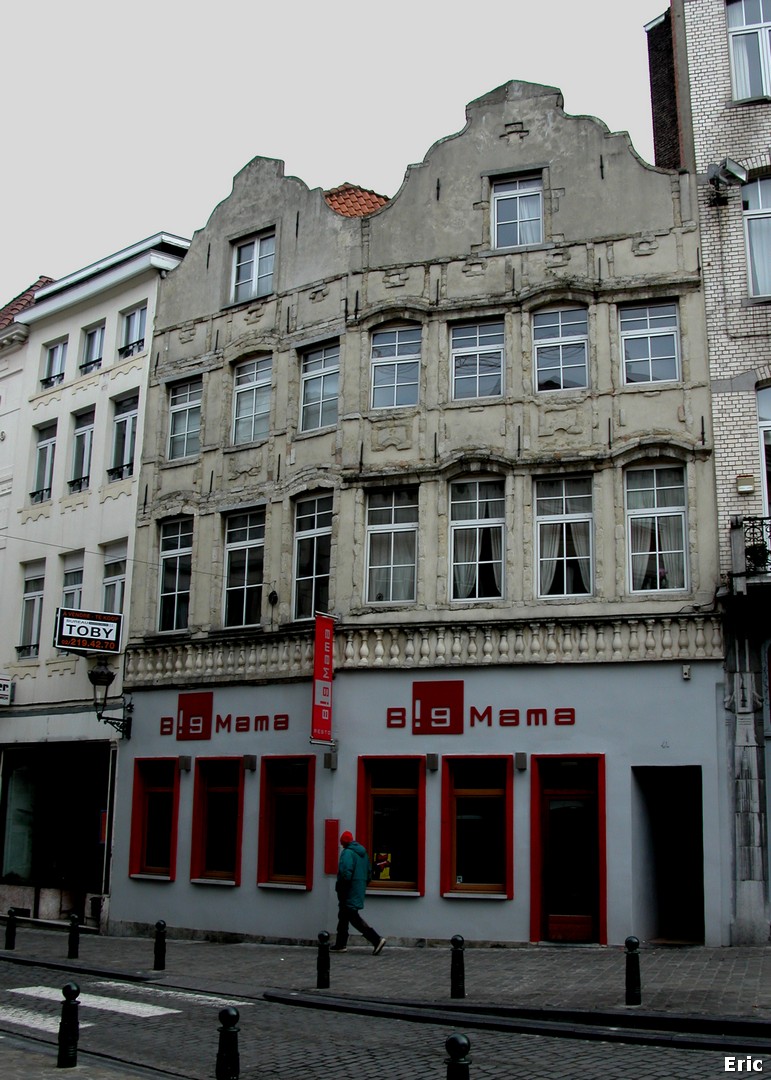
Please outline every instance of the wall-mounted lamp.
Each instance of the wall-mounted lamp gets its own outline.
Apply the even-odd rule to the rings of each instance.
[[[133,704],[131,700],[122,695],[111,703],[122,709],[122,715],[118,717],[105,715],[105,710],[108,706],[109,689],[115,679],[116,673],[108,666],[105,657],[100,657],[96,665],[88,671],[88,676],[93,688],[94,707],[98,720],[114,727],[122,737],[128,740],[131,735]]]
[[[256,755],[244,755],[243,760],[244,766],[244,770],[252,772],[256,772],[257,766],[257,759]]]
[[[323,767],[328,770],[335,771],[338,765],[338,758],[337,751],[330,751],[323,754]]]
[[[439,765],[439,758],[437,753],[428,753],[426,756],[426,767],[428,771],[434,772],[438,771]]]
[[[755,479],[754,475],[748,474],[736,475],[736,490],[738,494],[754,494],[755,490]]]
[[[727,157],[718,163],[712,163],[708,165],[707,177],[710,184],[717,191],[733,185],[740,185],[746,183],[748,176],[747,170],[732,158]]]
[[[516,752],[514,756],[515,758],[515,769],[518,771],[527,771],[527,752]]]
[[[190,772],[192,763],[191,756],[187,755],[183,755],[178,757],[179,768],[180,772]]]
[[[278,602],[279,597],[275,589],[272,589],[268,595],[267,599],[269,603],[273,608]]]

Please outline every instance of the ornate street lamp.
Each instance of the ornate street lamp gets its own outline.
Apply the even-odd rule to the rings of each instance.
[[[122,695],[111,703],[122,709],[122,715],[118,717],[105,715],[105,710],[108,706],[108,700],[109,689],[117,675],[108,665],[104,657],[100,657],[96,665],[88,671],[88,677],[93,687],[94,707],[98,720],[114,727],[122,737],[128,740],[131,735],[133,704],[130,698]]]

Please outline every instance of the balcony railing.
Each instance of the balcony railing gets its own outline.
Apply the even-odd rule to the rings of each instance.
[[[734,517],[731,522],[732,575],[734,582],[734,592],[745,592],[747,579],[766,577],[771,578],[771,517],[749,517],[743,518]]]

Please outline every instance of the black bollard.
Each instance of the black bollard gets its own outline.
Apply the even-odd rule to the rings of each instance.
[[[216,1061],[215,1076],[216,1080],[239,1080],[240,1072],[240,1059],[238,1047],[238,1029],[239,1011],[233,1007],[223,1008],[219,1013],[220,1022],[218,1051]]]
[[[330,987],[330,961],[329,946],[330,936],[328,932],[324,931],[318,934],[317,973],[317,980],[316,987],[319,989],[325,989]]]
[[[5,936],[5,950],[14,950],[16,942],[17,919],[15,911],[12,906],[8,911]]]
[[[625,1005],[630,1006],[636,1006],[641,1004],[641,978],[640,974],[639,939],[633,936],[625,938],[626,957],[625,980]]]
[[[465,974],[464,951],[464,938],[460,935],[454,935],[451,940],[452,951],[451,956],[451,998],[465,998]]]
[[[70,927],[68,935],[68,948],[67,959],[78,959],[79,955],[79,936],[80,932],[79,919],[76,914],[71,914],[69,918]]]
[[[166,952],[166,929],[167,925],[164,920],[158,920],[155,925],[154,954],[154,970],[159,971],[165,970]]]
[[[470,1046],[470,1041],[465,1035],[455,1034],[446,1039],[445,1048],[448,1054],[446,1080],[469,1080],[469,1067],[471,1060],[469,1056]]]
[[[74,982],[69,982],[61,989],[65,999],[62,1005],[60,1023],[58,1033],[58,1047],[57,1068],[71,1068],[77,1066],[77,1047],[79,1035],[78,1006],[77,998],[80,992],[78,984]]]

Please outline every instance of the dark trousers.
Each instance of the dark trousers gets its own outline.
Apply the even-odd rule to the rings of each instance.
[[[339,902],[338,920],[335,945],[340,948],[347,945],[349,934],[349,924],[356,928],[373,946],[378,945],[381,936],[371,927],[363,919],[359,910],[350,907],[344,902]]]

